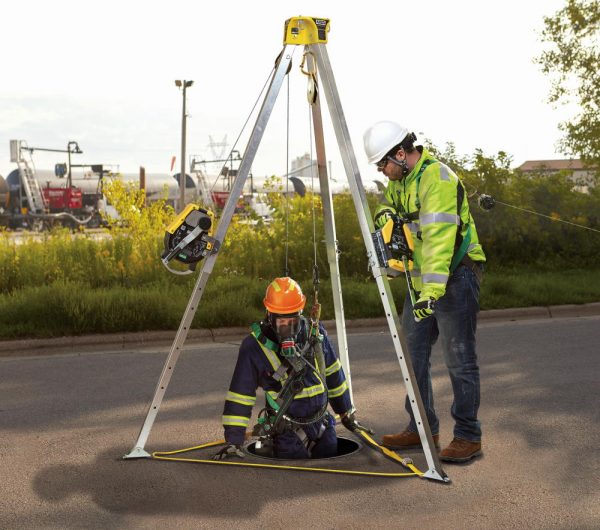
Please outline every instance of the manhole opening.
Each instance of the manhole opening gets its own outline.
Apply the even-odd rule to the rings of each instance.
[[[312,459],[305,460],[301,459],[294,460],[294,462],[303,461],[310,461],[312,462],[322,460],[330,460],[348,456],[357,452],[362,448],[361,444],[354,440],[338,436],[338,450],[336,455],[328,458]],[[256,442],[252,442],[243,448],[249,454],[261,458],[280,461],[289,459],[278,458],[261,453],[261,451],[256,449]]]

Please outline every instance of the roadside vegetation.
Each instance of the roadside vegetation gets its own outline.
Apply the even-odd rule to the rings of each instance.
[[[5,234],[0,234],[0,338],[39,337],[177,328],[198,274],[183,277],[172,275],[159,262],[165,228],[175,213],[163,200],[146,206],[140,192],[117,181],[105,191],[121,216],[119,220],[111,219],[104,238],[96,239],[84,233],[74,237],[68,230],[56,230],[17,245]],[[600,301],[600,233],[554,221],[500,204],[490,211],[479,209],[475,191],[492,194],[498,201],[599,230],[600,192],[598,185],[585,194],[575,191],[567,175],[525,176],[510,169],[511,159],[504,153],[489,157],[478,151],[470,158],[459,158],[451,145],[436,154],[460,172],[469,192],[473,214],[489,260],[481,296],[482,309],[593,302]],[[300,281],[311,300],[313,259],[313,221],[317,236],[317,259],[321,277],[319,298],[323,306],[323,318],[334,318],[324,242],[320,198],[310,196],[285,198],[275,191],[267,197],[274,211],[271,223],[245,216],[235,216],[194,321],[193,327],[216,327],[248,324],[262,316],[262,299],[267,281],[283,273],[285,256],[285,216],[288,211],[290,273]],[[370,273],[351,195],[335,195],[334,201],[345,307],[347,319],[384,316],[381,303]],[[405,291],[405,283],[400,277],[391,283],[399,307]],[[368,196],[372,207],[379,200],[375,194]]]

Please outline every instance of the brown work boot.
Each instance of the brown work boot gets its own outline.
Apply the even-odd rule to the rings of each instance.
[[[482,454],[481,447],[481,442],[473,442],[458,438],[454,438],[450,444],[439,453],[439,456],[442,461],[448,462],[461,463],[466,462]]]
[[[384,435],[382,439],[382,445],[388,448],[395,449],[408,449],[421,448],[421,441],[418,433],[406,430],[397,434],[388,435]],[[440,449],[439,442],[439,434],[434,434],[433,438],[436,449]]]

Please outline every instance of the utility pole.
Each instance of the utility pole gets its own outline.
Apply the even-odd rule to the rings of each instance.
[[[186,171],[185,167],[186,147],[186,89],[194,84],[192,80],[175,80],[175,85],[182,90],[182,114],[181,137],[181,165],[179,182],[180,190],[180,196],[178,208],[179,212],[183,210],[185,206],[185,181]]]

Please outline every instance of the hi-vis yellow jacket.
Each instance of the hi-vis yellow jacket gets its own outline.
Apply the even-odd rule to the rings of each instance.
[[[419,146],[422,155],[415,167],[405,178],[399,181],[390,181],[386,189],[383,202],[375,210],[375,224],[379,229],[386,221],[385,213],[394,213],[409,219],[415,247],[413,259],[414,267],[411,273],[414,288],[423,299],[431,297],[438,299],[444,295],[453,257],[463,241],[468,240],[466,252],[473,261],[484,262],[486,258],[478,239],[474,221],[471,215],[463,183],[449,167],[433,158],[427,150]]]

